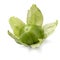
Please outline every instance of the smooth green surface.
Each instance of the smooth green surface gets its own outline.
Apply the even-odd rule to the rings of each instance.
[[[36,43],[40,41],[38,39],[33,33],[29,32],[25,32],[27,33],[23,33],[20,37],[21,42],[22,42],[28,45],[31,45]]]
[[[43,31],[42,27],[34,25],[27,25],[26,27],[25,25],[24,31],[27,32],[31,32],[37,36],[38,38],[43,39],[44,37],[44,29]]]

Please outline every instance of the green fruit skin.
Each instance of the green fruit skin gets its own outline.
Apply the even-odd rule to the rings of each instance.
[[[38,38],[32,33],[30,32],[26,32],[28,33],[23,33],[20,37],[21,42],[22,42],[28,45],[31,45],[36,43],[39,42]]]
[[[25,25],[24,32],[31,32],[36,35],[39,39],[43,39],[44,37],[44,31],[42,27],[34,25],[27,25],[26,27]]]
[[[39,39],[43,39],[44,37],[44,32],[42,28],[40,26],[40,28],[37,26],[26,25],[24,29],[24,31],[20,36],[20,38],[21,42],[22,42],[28,45],[31,45],[39,42],[38,38]]]

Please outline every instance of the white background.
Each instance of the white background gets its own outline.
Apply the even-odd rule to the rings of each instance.
[[[0,60],[60,60],[60,1],[58,0],[0,0]],[[59,22],[59,23],[56,29],[52,35],[48,37],[45,41],[39,48],[35,49],[28,48],[18,44],[14,41],[15,40],[11,38],[7,33],[8,30],[12,31],[11,30],[8,20],[9,22],[9,18],[12,16],[15,16],[19,18],[25,22],[26,22],[27,12],[29,8],[30,8],[33,3],[34,3],[39,7],[43,14],[44,18],[44,24],[47,23],[53,22],[57,19]]]

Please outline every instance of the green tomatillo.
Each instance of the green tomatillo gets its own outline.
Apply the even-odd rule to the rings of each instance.
[[[34,4],[32,6],[28,11],[27,17],[27,21],[26,24],[21,20],[19,18],[12,16],[14,17],[10,17],[9,22],[10,25],[13,31],[13,35],[12,33],[8,31],[8,34],[14,39],[15,39],[16,42],[23,45],[32,47],[33,48],[39,47],[39,46],[44,40],[45,39],[54,31],[58,23],[57,19],[55,22],[47,24],[43,26],[43,16],[39,8]]]

